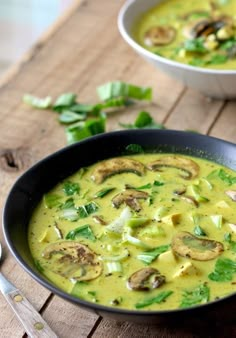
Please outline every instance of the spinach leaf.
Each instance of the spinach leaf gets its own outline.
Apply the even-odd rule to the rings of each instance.
[[[212,57],[206,61],[206,64],[211,65],[221,64],[225,63],[228,59],[228,56],[227,55],[219,54],[216,54],[212,55]]]
[[[184,308],[193,306],[199,304],[205,303],[209,301],[210,291],[209,287],[205,284],[202,284],[191,290],[186,290],[183,292],[182,299],[180,304],[180,308]]]
[[[135,304],[136,309],[145,308],[143,307],[149,306],[153,304],[159,304],[165,301],[173,292],[174,291],[164,291],[160,293],[155,297],[151,298],[149,298],[145,299]]]
[[[148,87],[141,87],[126,83],[117,81],[115,82],[110,82],[98,87],[97,92],[99,97],[102,101],[106,101],[114,98],[118,98],[120,97],[139,100],[151,100],[152,98],[152,89]]]
[[[96,238],[91,228],[88,224],[81,226],[74,229],[68,232],[65,238],[68,240],[75,240],[79,237],[82,237],[90,240],[94,242],[96,239]]]
[[[74,195],[79,193],[80,189],[80,187],[78,183],[68,181],[64,183],[63,188],[64,193],[68,196]]]
[[[233,274],[236,273],[236,262],[230,259],[226,258],[220,258],[216,261],[215,266],[215,270],[211,273],[208,276],[209,279],[213,281],[218,282],[231,281],[233,278]]]
[[[35,108],[42,109],[46,109],[50,107],[52,102],[52,100],[50,96],[48,96],[44,98],[39,98],[30,94],[25,94],[23,97],[23,102]]]
[[[150,264],[152,262],[156,259],[157,259],[159,255],[169,250],[170,246],[171,245],[163,245],[158,247],[153,250],[147,251],[142,253],[137,256],[137,258],[146,264]]]

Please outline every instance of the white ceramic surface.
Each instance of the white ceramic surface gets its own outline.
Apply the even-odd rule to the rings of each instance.
[[[118,18],[118,27],[121,34],[125,41],[140,55],[146,60],[161,70],[180,81],[186,85],[197,90],[210,97],[222,99],[231,99],[236,98],[236,70],[216,70],[208,69],[186,65],[178,62],[166,59],[148,51],[138,44],[133,38],[131,32],[133,26],[140,15],[163,0],[128,0],[121,9]]]

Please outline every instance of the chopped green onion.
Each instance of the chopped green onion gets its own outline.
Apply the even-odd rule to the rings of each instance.
[[[105,188],[103,189],[98,191],[94,196],[96,198],[102,198],[108,194],[116,188]]]

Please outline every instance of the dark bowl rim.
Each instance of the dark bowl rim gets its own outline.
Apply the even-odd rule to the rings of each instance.
[[[2,225],[4,237],[8,248],[16,261],[32,278],[47,289],[54,294],[59,296],[63,299],[77,305],[97,313],[109,313],[112,315],[132,315],[140,317],[141,316],[162,316],[178,314],[186,314],[195,311],[211,307],[218,303],[222,303],[234,297],[235,293],[230,294],[224,297],[212,301],[187,308],[181,308],[165,310],[130,310],[122,308],[118,308],[102,305],[87,301],[71,295],[58,288],[48,281],[44,275],[44,279],[40,273],[41,272],[35,272],[24,260],[15,248],[14,243],[11,239],[9,234],[7,216],[7,209],[12,193],[19,183],[33,171],[50,160],[59,156],[61,156],[72,148],[76,148],[89,142],[94,142],[99,139],[106,137],[110,138],[116,135],[129,135],[130,133],[139,135],[139,134],[151,132],[170,135],[187,135],[195,139],[199,139],[212,140],[217,143],[225,144],[231,146],[236,147],[236,144],[214,137],[197,133],[188,132],[184,131],[167,129],[163,130],[145,129],[140,130],[136,129],[137,130],[121,130],[108,132],[93,136],[73,144],[64,147],[46,156],[29,168],[22,174],[16,180],[8,193],[4,206],[2,216]]]

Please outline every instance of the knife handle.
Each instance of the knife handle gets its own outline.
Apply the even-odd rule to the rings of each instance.
[[[12,284],[0,273],[1,283],[5,283],[5,287],[4,291],[2,286],[1,290],[5,298],[15,313],[18,318],[21,322],[25,330],[29,337],[34,338],[59,338],[51,329],[34,307],[32,305],[22,293],[19,289],[18,289]]]

